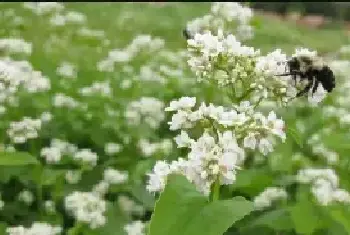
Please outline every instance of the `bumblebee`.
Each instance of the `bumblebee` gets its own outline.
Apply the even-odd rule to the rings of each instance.
[[[321,84],[326,91],[330,93],[335,87],[335,77],[330,67],[323,63],[321,59],[317,57],[297,56],[299,57],[293,57],[288,61],[286,67],[289,71],[286,73],[278,76],[286,76],[290,75],[294,81],[296,86],[297,76],[300,78],[300,81],[307,80],[307,84],[303,90],[299,92],[296,96],[298,97],[302,96],[307,93],[312,89],[312,95],[316,92],[319,85]]]

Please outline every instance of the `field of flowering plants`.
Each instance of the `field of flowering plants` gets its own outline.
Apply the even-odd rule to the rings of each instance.
[[[26,2],[26,3],[0,3],[0,144],[0,235],[257,235],[345,235],[350,233],[350,105],[348,98],[350,63],[350,38],[338,23],[322,29],[314,29],[275,19],[251,10],[248,4],[232,3],[88,3]],[[298,76],[290,74],[291,57],[306,58],[316,65],[321,58],[325,66],[301,80],[304,67],[300,65]],[[335,77],[335,87],[332,81],[332,72]],[[182,34],[186,28],[188,39]]]

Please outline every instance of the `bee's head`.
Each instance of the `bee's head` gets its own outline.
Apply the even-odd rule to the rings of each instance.
[[[298,58],[294,57],[288,61],[287,60],[287,64],[290,70],[293,71],[299,71],[300,69],[300,60],[299,62]]]

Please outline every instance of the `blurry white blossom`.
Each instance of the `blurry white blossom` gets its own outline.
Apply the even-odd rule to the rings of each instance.
[[[44,205],[45,209],[47,212],[52,214],[56,212],[55,206],[55,202],[51,200],[48,200],[44,202]]]
[[[76,66],[68,62],[62,62],[58,68],[57,69],[57,74],[61,76],[71,78],[75,78],[77,77],[77,73]]]
[[[80,94],[84,96],[88,96],[97,95],[104,97],[111,97],[112,93],[112,90],[109,81],[106,81],[102,82],[95,82],[89,87],[84,87],[79,90]]]
[[[18,200],[23,202],[27,204],[27,205],[31,205],[34,200],[34,194],[27,190],[25,190],[21,191],[18,195]]]
[[[73,156],[74,159],[90,165],[92,166],[96,166],[98,158],[97,154],[93,152],[89,149],[81,149],[77,151]]]
[[[311,184],[311,191],[316,199],[321,205],[326,206],[337,202],[341,203],[350,204],[350,194],[348,191],[339,188],[339,180],[337,175],[335,171],[331,169],[314,169],[310,168],[308,169],[304,169],[299,171],[296,177],[296,180],[301,183],[306,183]]]
[[[149,157],[158,152],[162,152],[163,154],[167,154],[171,151],[172,147],[172,143],[171,140],[167,139],[163,139],[162,141],[152,143],[148,140],[141,138],[139,141],[138,146],[141,150],[143,154],[145,157]]]
[[[104,170],[104,181],[110,184],[120,184],[125,183],[128,179],[128,174],[127,172],[121,171],[115,169],[109,168],[108,168]]]
[[[146,233],[145,228],[145,224],[141,221],[134,221],[124,226],[124,229],[127,234],[128,235],[145,235]]]
[[[254,204],[255,208],[260,210],[271,206],[274,201],[279,200],[287,199],[287,193],[283,188],[273,187],[269,187],[267,188],[257,196],[254,199]]]
[[[80,192],[76,191],[65,197],[64,205],[67,211],[73,215],[77,222],[81,222],[89,225],[90,228],[94,229],[103,226],[106,222],[105,211],[106,213],[106,202],[96,194],[89,192]]]
[[[41,151],[40,155],[47,160],[46,161],[46,162],[51,163],[56,163],[60,161],[62,156],[61,152],[58,148],[52,147],[44,147],[46,148],[42,148]]]
[[[54,97],[53,98],[53,106],[58,107],[59,107],[75,108],[79,106],[79,102],[77,101],[73,98],[65,95],[66,94],[59,93],[57,95],[56,93]]]
[[[23,2],[23,7],[24,7],[33,11],[35,14],[40,15],[51,13],[56,11],[60,11],[64,9],[64,7],[63,3],[55,2],[25,2],[24,4]]]
[[[116,154],[120,152],[122,148],[121,144],[115,143],[106,143],[105,146],[104,150],[107,155],[111,156]]]
[[[12,38],[2,38],[4,39],[0,39],[0,50],[5,51],[9,53],[14,53],[14,54],[18,53],[22,54],[21,53],[28,55],[30,55],[32,52],[32,44],[27,42],[22,39]]]
[[[139,100],[133,101],[129,103],[126,109],[125,114],[125,115],[130,126],[131,125],[136,126],[134,125],[139,125],[143,122],[147,124],[152,128],[157,128],[163,120],[165,116],[163,111],[164,105],[162,101],[152,97],[141,97]]]
[[[57,235],[61,234],[62,230],[61,226],[57,226],[51,225],[45,222],[35,222],[30,226],[32,227],[27,228],[21,225],[20,226],[8,227],[6,231],[8,235]]]
[[[81,174],[82,176],[81,172],[76,170],[77,171],[69,170],[68,170],[65,175],[65,180],[70,184],[77,184],[81,179]]]
[[[16,122],[11,122],[10,125],[9,130],[8,128],[7,133],[10,139],[15,143],[24,143],[29,139],[33,139],[38,138],[38,132],[41,128],[41,124],[42,124],[40,119],[34,119],[27,117],[22,117],[24,118],[20,121]]]

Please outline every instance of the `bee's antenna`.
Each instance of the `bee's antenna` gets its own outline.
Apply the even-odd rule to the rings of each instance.
[[[190,33],[187,29],[183,29],[182,32],[183,35],[186,39],[187,40],[191,38]]]

